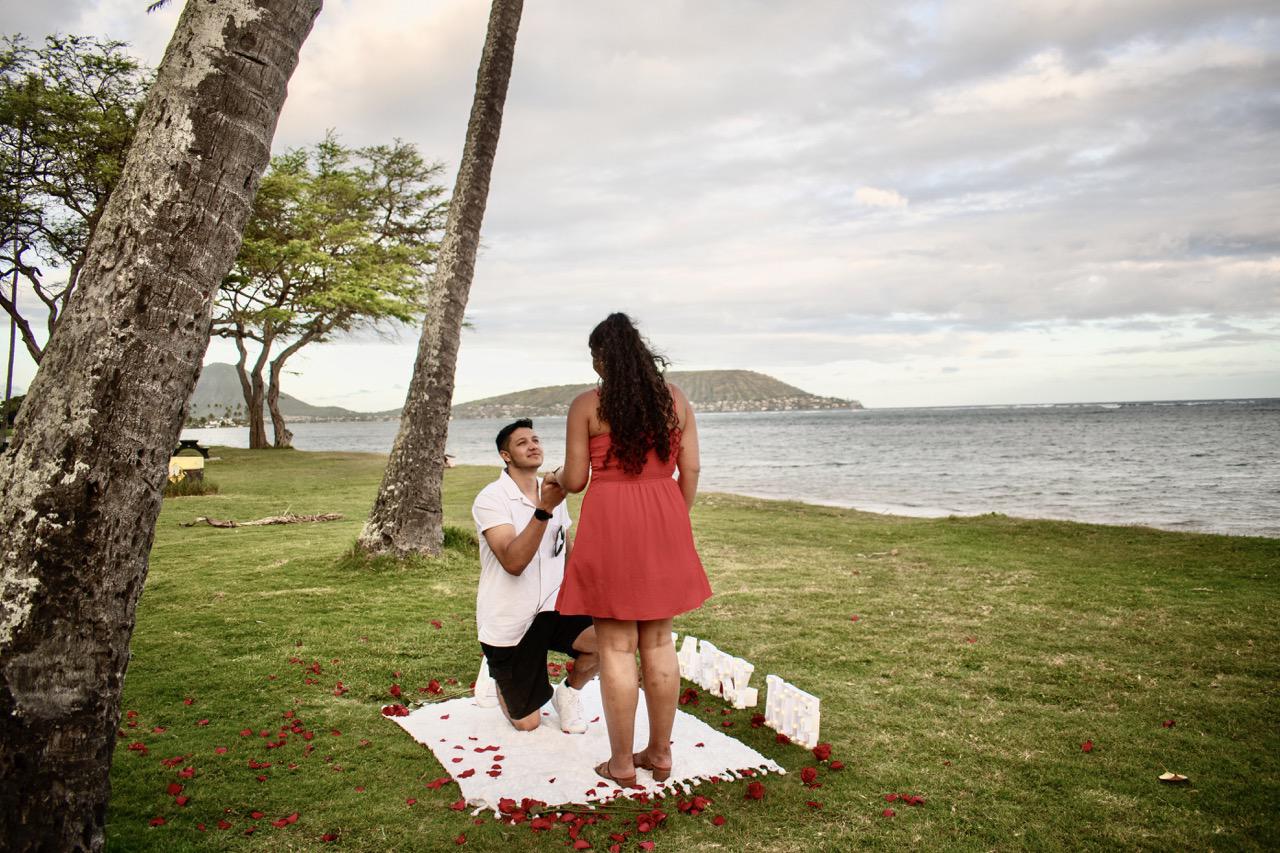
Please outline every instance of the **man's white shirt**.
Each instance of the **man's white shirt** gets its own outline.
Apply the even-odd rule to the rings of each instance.
[[[554,555],[559,530],[564,530],[566,536],[571,523],[564,501],[557,506],[547,524],[535,555],[520,575],[512,575],[504,569],[483,535],[486,530],[509,523],[518,535],[532,520],[537,505],[526,497],[505,469],[497,480],[485,487],[476,497],[472,509],[479,542],[481,573],[477,594],[477,624],[479,641],[492,646],[514,646],[521,640],[538,612],[553,610],[564,573],[565,549]]]

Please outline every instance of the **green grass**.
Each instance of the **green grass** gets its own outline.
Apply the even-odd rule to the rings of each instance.
[[[764,779],[766,798],[747,802],[741,781],[701,787],[715,803],[699,818],[676,813],[651,835],[659,850],[1040,849],[1273,849],[1280,846],[1280,612],[1280,540],[1237,538],[1008,518],[912,519],[709,494],[695,507],[694,527],[716,596],[675,626],[755,663],[764,703],[763,674],[773,672],[822,697],[822,735],[846,769],[819,769],[820,789],[805,789],[798,771],[816,763],[809,753],[748,725],[751,711],[734,711],[731,732],[791,771]],[[458,789],[425,790],[423,782],[446,774],[430,753],[378,714],[396,670],[408,695],[432,678],[470,683],[478,657],[473,620],[477,559],[469,515],[470,500],[495,470],[459,467],[446,474],[447,551],[438,560],[367,560],[350,549],[376,490],[383,459],[374,455],[217,450],[220,494],[165,501],[138,616],[123,707],[138,714],[117,747],[108,830],[110,850],[267,849],[437,850],[465,832],[470,850],[562,849],[566,829],[543,833],[449,810]],[[343,512],[342,522],[234,529],[178,526],[200,515],[243,520],[283,513]],[[277,731],[290,710],[315,734],[309,756],[300,736],[274,751],[241,729]],[[923,795],[927,803],[882,818],[886,793]],[[581,833],[600,851],[625,819],[620,815]],[[1155,780],[1166,769],[1189,775],[1192,785],[1168,788]],[[179,808],[165,790],[176,781],[192,799]],[[277,829],[270,822],[295,812],[297,823]],[[249,769],[250,759],[273,762],[268,769]],[[622,850],[638,850],[634,831]]]

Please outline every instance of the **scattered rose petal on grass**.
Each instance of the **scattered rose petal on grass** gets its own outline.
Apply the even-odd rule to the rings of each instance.
[[[224,819],[220,819],[217,825],[220,830],[225,830],[231,828],[232,824]]]
[[[885,808],[881,813],[883,817],[890,818],[895,816],[896,812],[891,808]]]
[[[433,679],[429,681],[427,688],[427,692],[433,695],[437,695],[443,692],[439,680]]]
[[[320,838],[321,841],[326,843],[333,842],[337,840],[339,836],[335,833],[324,833]]]
[[[829,766],[830,770],[838,771],[843,769],[845,765],[842,761],[837,760],[831,762]]]
[[[264,815],[264,813],[260,811],[255,811],[250,812],[250,817],[255,820],[261,819]]]
[[[749,799],[760,800],[764,797],[765,792],[765,788],[763,784],[757,781],[753,781],[748,786],[746,791],[745,798]]]
[[[712,820],[713,825],[718,826],[723,826],[726,821],[725,817],[722,815],[716,815]]]
[[[806,801],[806,805],[814,809],[821,809],[823,806],[821,802],[815,801]]]
[[[436,629],[442,629],[442,623],[440,620],[432,619],[429,624]]]
[[[830,758],[832,751],[831,743],[821,742],[812,749],[813,756],[819,761],[825,761]]]
[[[766,720],[763,714],[757,713],[751,717],[750,723],[753,728],[758,728],[764,725]]]
[[[195,774],[195,768],[188,766],[177,772],[180,778],[189,779],[193,778]]]
[[[638,848],[643,851],[652,851],[655,847],[655,842],[649,840],[639,841]]]
[[[197,721],[196,725],[201,727],[209,725],[210,721],[209,719],[202,719]]]
[[[856,614],[854,614],[850,616],[850,621],[855,623],[859,621],[860,621],[860,616]]]
[[[179,807],[185,807],[190,800],[189,796],[183,795],[175,797],[175,802]]]
[[[203,823],[197,823],[196,827],[198,831],[202,832],[206,832],[206,825]]]
[[[460,846],[467,843],[467,839],[465,834],[459,834],[454,840],[455,844]]]
[[[813,767],[804,767],[801,772],[801,780],[806,785],[812,787],[816,781],[817,777],[817,770]]]
[[[586,840],[580,838],[574,841],[573,848],[575,850],[584,850],[591,849],[591,844]]]
[[[158,826],[164,825],[166,823],[166,819],[161,816],[156,816],[149,821],[149,825],[153,827]]]
[[[155,726],[152,730],[153,733],[164,733],[166,730],[166,728],[162,726]]]
[[[355,786],[354,790],[358,793],[362,793],[366,790],[364,786]]]
[[[790,737],[783,733],[778,732],[775,739],[778,744],[783,744],[783,745],[792,743]]]
[[[974,644],[977,642],[977,638],[973,636],[966,636],[966,642],[970,644]]]
[[[389,690],[390,695],[397,699],[402,697],[402,691],[401,687],[397,684],[393,683]]]
[[[884,796],[885,802],[893,802],[898,801],[899,795],[895,793],[889,793]]]
[[[189,706],[193,704],[195,700],[191,697],[187,697],[183,699],[183,704]]]
[[[1175,722],[1173,719],[1169,719],[1162,722],[1162,728],[1171,728],[1175,726]]]
[[[411,806],[415,805],[417,801],[416,798],[409,797],[405,799],[406,805]]]
[[[1081,744],[1081,750],[1086,753],[1092,752],[1094,748],[1094,745],[1091,739]]]

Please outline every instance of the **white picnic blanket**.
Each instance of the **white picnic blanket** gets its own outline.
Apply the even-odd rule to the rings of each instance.
[[[388,717],[404,728],[415,740],[428,746],[459,786],[463,797],[472,808],[497,810],[500,799],[532,798],[553,806],[569,804],[593,805],[639,792],[634,789],[624,790],[596,776],[592,768],[610,756],[598,678],[583,687],[580,697],[585,720],[591,721],[587,733],[573,735],[562,733],[551,702],[542,708],[543,724],[531,733],[514,730],[498,707],[480,708],[471,696],[422,706],[405,717]],[[742,778],[743,771],[785,773],[782,767],[739,741],[690,714],[678,710],[672,733],[673,772],[666,784],[655,784],[649,771],[637,770],[637,784],[654,796],[677,791],[689,792],[693,786],[712,778]],[[635,750],[643,749],[648,737],[647,716],[641,691],[635,728]]]

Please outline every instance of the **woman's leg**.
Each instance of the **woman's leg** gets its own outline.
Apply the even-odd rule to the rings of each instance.
[[[601,683],[602,700],[609,737],[611,753],[608,770],[615,777],[629,777],[635,773],[632,759],[634,740],[634,724],[638,698],[637,672],[635,658],[637,647],[637,622],[597,618],[594,622]]]
[[[637,622],[638,643],[649,722],[649,739],[644,755],[647,762],[661,768],[671,767],[670,738],[674,722],[680,685],[680,677],[678,659],[671,635],[672,619],[666,619]]]

